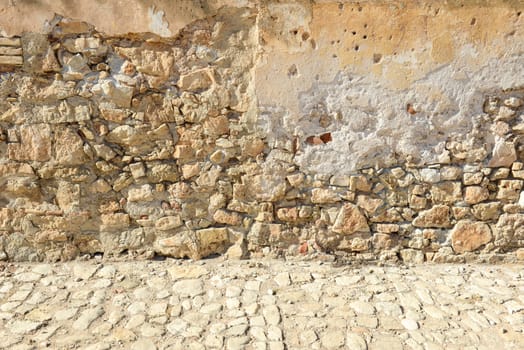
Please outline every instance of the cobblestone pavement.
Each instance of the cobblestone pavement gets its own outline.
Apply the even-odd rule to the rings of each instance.
[[[427,265],[410,267],[396,266],[351,266],[339,267],[317,261],[283,261],[279,260],[227,261],[214,259],[197,262],[169,260],[117,262],[97,260],[81,261],[59,264],[12,264],[0,266],[0,347],[11,349],[69,349],[73,348],[94,349],[271,349],[516,349],[524,349],[524,267],[515,265]]]

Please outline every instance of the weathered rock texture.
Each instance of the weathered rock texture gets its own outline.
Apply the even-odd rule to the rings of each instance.
[[[524,4],[519,1],[449,1],[442,5],[431,1],[173,1],[92,2],[11,1],[4,5],[0,25],[0,155],[0,257],[12,260],[65,260],[84,254],[128,252],[198,258],[221,253],[234,259],[267,252],[298,254],[345,251],[360,257],[398,258],[414,261],[452,261],[514,251],[523,246],[524,198],[522,191],[524,176]]]

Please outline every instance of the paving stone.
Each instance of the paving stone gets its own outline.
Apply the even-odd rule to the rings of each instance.
[[[194,266],[195,265],[189,265],[187,266],[174,266],[167,269],[169,275],[173,280],[184,279],[197,279],[208,274],[209,272],[206,267],[198,265]]]
[[[131,344],[130,349],[133,350],[157,350],[157,347],[153,341],[154,340],[141,338]]]
[[[345,335],[343,331],[338,329],[336,330],[329,330],[325,331],[323,335],[321,337],[321,342],[323,346],[324,347],[328,349],[339,349],[344,346],[345,342]]]
[[[355,350],[367,350],[367,343],[365,339],[360,335],[352,332],[348,332],[346,336],[346,346],[348,349]]]
[[[13,333],[18,334],[28,334],[42,326],[42,322],[35,321],[19,320],[14,321],[14,322],[7,324],[7,328]]]
[[[262,310],[265,320],[268,325],[277,325],[279,324],[281,319],[280,312],[277,306],[271,305],[264,307]]]
[[[185,296],[192,297],[203,294],[204,292],[204,286],[202,281],[197,279],[190,279],[186,280],[182,280],[175,282],[171,290],[178,295],[185,297]]]
[[[76,263],[73,267],[73,276],[81,280],[87,280],[91,278],[97,271],[100,267],[100,265],[86,264]]]
[[[148,315],[152,317],[160,316],[165,315],[167,310],[168,304],[166,303],[157,303],[150,305],[150,306],[148,310]]]
[[[18,291],[9,297],[8,301],[12,301],[10,302],[17,301],[23,301],[31,294],[31,290],[20,290],[22,291]]]
[[[104,315],[104,310],[101,308],[95,308],[91,309],[87,309],[83,311],[82,312],[79,318],[72,324],[72,328],[76,330],[84,330],[88,329],[92,322],[102,315],[103,313]]]
[[[352,309],[358,314],[361,314],[372,315],[375,313],[375,309],[373,305],[367,302],[366,302],[359,300],[358,301],[354,301],[349,304]]]
[[[335,278],[335,282],[336,284],[342,286],[353,286],[355,285],[364,279],[362,276],[343,276]]]
[[[289,286],[291,283],[291,281],[290,276],[288,272],[280,272],[282,273],[278,273],[274,278],[275,283],[276,282],[278,286],[283,287]]]
[[[129,329],[134,329],[140,326],[145,322],[146,318],[147,317],[143,314],[138,314],[131,316],[127,321],[124,328]]]
[[[408,330],[415,330],[419,328],[417,321],[410,319],[405,319],[401,320],[402,325]]]
[[[165,331],[163,327],[155,326],[148,323],[145,324],[140,327],[140,332],[142,336],[150,338],[152,337],[154,338],[158,338],[164,335]]]
[[[33,282],[37,281],[42,277],[40,273],[32,272],[24,272],[14,276],[14,280],[15,279],[21,282]]]

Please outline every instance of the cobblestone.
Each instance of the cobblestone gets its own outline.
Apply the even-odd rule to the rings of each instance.
[[[338,267],[318,261],[285,261],[281,260],[227,261],[218,258],[196,263],[189,260],[139,261],[124,262],[100,260],[55,264],[0,264],[0,336],[3,340],[2,348],[13,349],[65,348],[99,349],[356,349],[521,349],[524,341],[524,267],[516,265],[451,265]]]

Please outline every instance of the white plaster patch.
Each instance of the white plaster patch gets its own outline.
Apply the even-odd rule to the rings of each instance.
[[[161,10],[156,11],[156,6],[151,6],[148,10],[148,15],[150,19],[150,30],[154,33],[159,35],[163,37],[168,37],[173,36],[169,28],[169,23],[164,19],[165,11]]]
[[[302,143],[295,160],[305,172],[336,174],[353,172],[364,167],[383,167],[397,164],[397,159],[412,159],[420,165],[437,163],[444,149],[445,142],[451,139],[468,140],[469,134],[475,126],[477,116],[482,114],[482,105],[486,95],[495,91],[518,87],[522,83],[518,70],[524,63],[524,57],[512,56],[491,61],[479,70],[453,64],[442,66],[413,83],[411,87],[402,91],[392,90],[371,75],[359,76],[349,71],[340,72],[331,83],[315,83],[312,88],[299,94],[299,114],[292,114],[284,107],[260,106],[259,126],[271,144],[276,144],[285,139],[297,138]],[[304,141],[311,136],[317,136],[330,132],[333,140],[325,144],[308,144]],[[494,140],[490,132],[483,129],[481,124],[482,138],[487,152],[491,152]],[[413,104],[417,113],[411,114],[405,109],[408,104]]]

